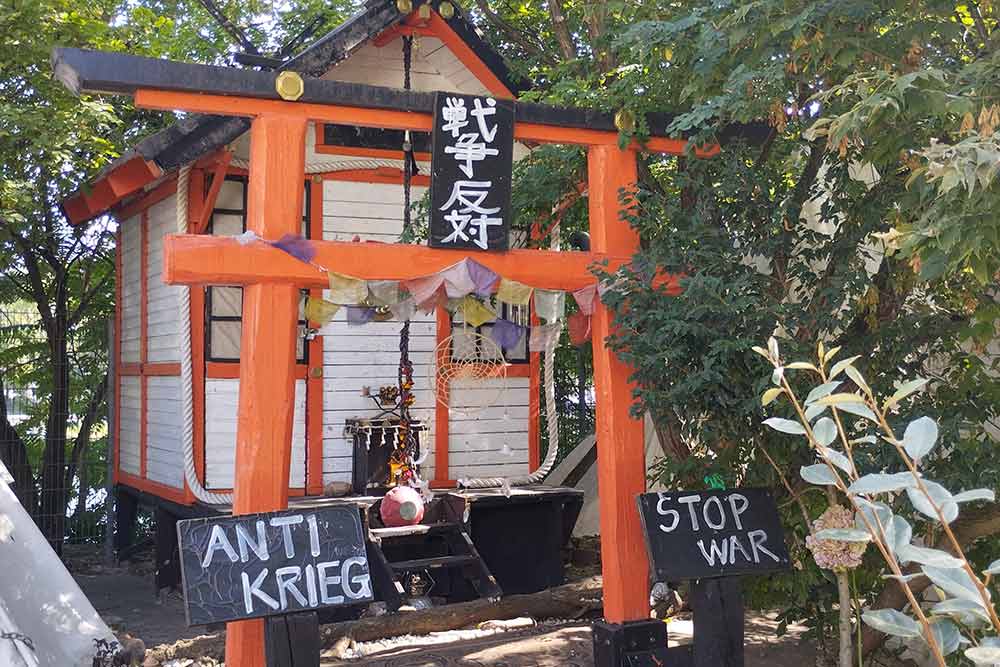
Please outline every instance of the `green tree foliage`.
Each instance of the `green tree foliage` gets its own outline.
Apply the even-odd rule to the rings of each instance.
[[[63,539],[66,508],[78,465],[91,445],[103,448],[107,322],[113,312],[113,252],[116,224],[107,217],[75,229],[66,222],[58,203],[78,189],[135,141],[170,121],[165,115],[137,112],[125,98],[74,97],[52,78],[49,62],[52,46],[75,46],[201,62],[231,63],[235,51],[284,56],[300,48],[304,40],[342,21],[351,3],[303,0],[285,8],[262,0],[217,3],[209,0],[96,0],[84,3],[68,0],[4,0],[0,5],[0,89],[0,265],[0,306],[4,311],[32,309],[37,318],[0,327],[0,386],[33,388],[30,418],[14,426],[5,409],[0,414],[0,455],[15,476],[18,493],[27,507],[40,515],[43,530],[55,546]]]

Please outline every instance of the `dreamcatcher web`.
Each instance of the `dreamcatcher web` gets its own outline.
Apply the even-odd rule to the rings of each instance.
[[[440,363],[428,365],[430,385],[434,386],[436,399],[452,412],[467,416],[473,415],[489,407],[504,405],[506,415],[507,365],[502,349],[491,337],[484,335],[469,327],[459,327],[455,333],[441,341],[436,347],[434,357]],[[470,404],[456,404],[448,399],[452,386],[457,381],[464,381],[474,385],[478,390],[478,399]]]

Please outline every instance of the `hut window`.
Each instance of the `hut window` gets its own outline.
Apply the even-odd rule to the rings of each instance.
[[[206,289],[206,342],[207,360],[214,362],[239,362],[242,321],[242,288],[235,286],[217,286]],[[210,235],[231,236],[241,234],[246,228],[247,178],[239,176],[228,176],[220,189],[209,227]],[[307,363],[307,347],[305,343],[306,324],[300,302],[298,327],[300,331],[296,341],[296,358],[299,363]],[[309,239],[310,188],[307,181],[305,185],[302,234]]]
[[[452,360],[457,361],[467,361],[476,359],[484,361],[491,361],[496,360],[487,357],[489,350],[484,350],[475,345],[474,334],[478,334],[489,337],[493,326],[492,322],[476,327],[467,326],[463,321],[460,313],[455,313],[452,318]],[[526,326],[530,321],[530,312],[528,306],[513,306],[503,303],[499,303],[494,300],[489,304],[494,308],[501,318]],[[512,364],[520,364],[529,362],[527,333],[514,348],[504,352],[505,361]]]

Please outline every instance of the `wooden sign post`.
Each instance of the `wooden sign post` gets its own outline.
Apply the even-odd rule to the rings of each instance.
[[[684,491],[643,494],[636,497],[653,576],[662,582],[691,581],[690,600],[694,615],[694,646],[667,650],[664,637],[663,646],[652,647],[642,655],[635,655],[622,664],[635,665],[655,664],[650,656],[660,655],[672,667],[743,667],[743,608],[738,576],[787,570],[790,562],[775,502],[765,489],[740,488],[726,490]]]
[[[267,664],[271,667],[319,667],[318,621],[315,612],[319,608],[363,604],[374,600],[360,517],[355,508],[334,506],[303,511],[285,511],[179,521],[177,527],[186,617],[189,626],[268,617],[266,628]]]

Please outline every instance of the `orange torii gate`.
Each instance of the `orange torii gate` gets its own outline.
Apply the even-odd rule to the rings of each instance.
[[[74,91],[108,91],[133,95],[137,107],[246,117],[251,119],[247,229],[267,241],[300,232],[307,123],[313,121],[426,132],[432,130],[431,94],[306,78],[296,102],[283,99],[276,91],[276,73],[245,71],[70,49],[57,49],[52,58],[56,75]],[[233,238],[175,234],[165,239],[163,277],[168,284],[244,286],[234,515],[286,508],[293,415],[295,343],[299,289],[326,287],[326,274],[264,244],[241,245]],[[643,146],[618,147],[619,136],[609,115],[588,110],[558,108],[517,102],[515,140],[581,145],[587,148],[591,253],[526,250],[475,254],[475,260],[508,279],[546,289],[573,290],[596,282],[588,267],[606,259],[612,269],[629,262],[640,241],[620,215],[619,192],[637,182],[637,151],[682,155],[688,142],[663,136],[654,136]],[[593,319],[593,345],[605,617],[611,624],[648,619],[648,563],[635,497],[645,490],[643,421],[631,417],[632,388],[629,369],[604,343],[613,328],[608,308],[597,303]],[[314,241],[317,263],[355,277],[371,280],[404,280],[433,274],[469,256],[469,252],[415,246]],[[263,666],[264,621],[252,620],[227,625],[227,664],[237,667]],[[710,156],[719,148],[696,152]]]

